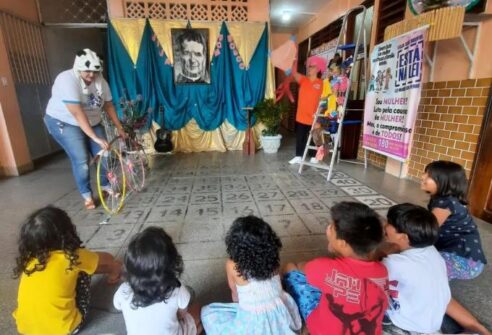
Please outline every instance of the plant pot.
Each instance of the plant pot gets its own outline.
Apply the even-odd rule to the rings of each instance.
[[[282,135],[278,134],[279,135],[271,136],[261,136],[261,141],[263,149],[265,153],[277,153],[278,149],[279,149],[282,137]]]

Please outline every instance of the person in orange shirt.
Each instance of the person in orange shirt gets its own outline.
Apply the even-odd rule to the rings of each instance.
[[[298,100],[298,106],[296,116],[296,148],[295,157],[288,162],[291,164],[297,164],[301,162],[311,127],[313,122],[313,118],[317,110],[323,86],[323,81],[317,76],[326,69],[326,60],[317,56],[308,57],[307,64],[307,77],[296,72],[293,75],[295,79],[300,85]],[[314,157],[311,158],[311,162],[316,163],[318,162]]]

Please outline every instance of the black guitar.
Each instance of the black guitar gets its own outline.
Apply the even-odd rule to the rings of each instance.
[[[172,132],[166,129],[165,124],[164,111],[164,107],[160,105],[159,110],[159,114],[162,115],[163,120],[163,124],[161,128],[157,130],[156,135],[157,139],[154,145],[155,150],[162,153],[171,152],[173,149],[173,145],[171,140],[172,136]]]

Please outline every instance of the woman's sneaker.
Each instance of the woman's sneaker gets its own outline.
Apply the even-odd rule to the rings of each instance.
[[[294,165],[292,164],[297,164],[301,163],[302,159],[302,157],[300,156],[296,156],[288,162],[290,163],[288,164]]]

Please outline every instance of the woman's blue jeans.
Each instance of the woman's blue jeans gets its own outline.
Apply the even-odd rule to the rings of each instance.
[[[87,199],[92,196],[92,192],[90,182],[90,169],[89,164],[91,156],[94,157],[102,148],[84,133],[80,127],[71,125],[45,114],[44,120],[46,127],[51,135],[67,154],[71,162],[72,170],[78,189],[83,198]],[[99,124],[92,127],[97,136],[101,138],[105,138],[105,134],[103,126]],[[103,187],[108,185],[105,171],[102,171],[103,179],[100,181]]]

